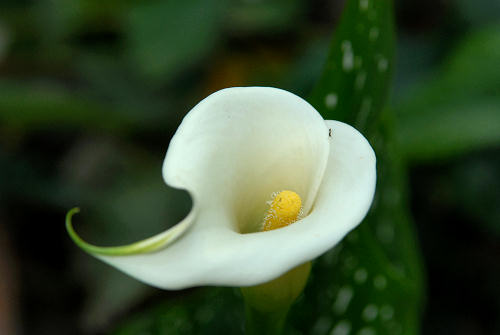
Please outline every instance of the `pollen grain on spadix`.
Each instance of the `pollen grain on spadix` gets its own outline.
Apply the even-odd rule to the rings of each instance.
[[[300,197],[295,191],[285,190],[273,194],[273,198],[269,203],[270,207],[264,219],[262,231],[268,231],[284,227],[291,224],[299,219],[302,214],[302,201]]]

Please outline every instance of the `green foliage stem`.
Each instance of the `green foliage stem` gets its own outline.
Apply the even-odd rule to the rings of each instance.
[[[246,333],[264,335],[279,334],[282,332],[289,309],[303,290],[305,286],[311,270],[311,263],[307,262],[291,270],[279,277],[266,283],[250,287],[242,287],[241,291],[245,300],[246,316]]]

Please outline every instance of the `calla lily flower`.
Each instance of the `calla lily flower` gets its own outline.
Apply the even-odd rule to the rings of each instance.
[[[353,127],[337,121],[325,121],[313,107],[300,97],[281,89],[266,87],[235,87],[221,90],[205,98],[186,115],[170,143],[163,166],[163,178],[168,185],[188,191],[194,201],[191,211],[180,223],[162,233],[131,245],[115,247],[96,247],[82,240],[75,232],[71,224],[71,217],[77,210],[69,211],[66,223],[70,236],[83,249],[96,257],[145,283],[164,289],[177,289],[205,285],[230,286],[253,286],[272,280],[292,269],[319,256],[335,245],[363,220],[372,202],[376,182],[375,155],[367,140]],[[300,215],[295,222],[278,229],[262,231],[262,225],[274,193],[289,189],[301,199]]]

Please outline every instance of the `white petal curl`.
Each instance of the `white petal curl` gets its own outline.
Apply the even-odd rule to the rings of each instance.
[[[247,286],[259,284],[275,278],[294,267],[317,257],[335,245],[364,218],[372,201],[376,177],[374,153],[366,139],[352,127],[338,121],[325,121],[307,102],[288,92],[276,88],[248,87],[226,89],[212,94],[193,108],[183,121],[170,144],[163,168],[164,180],[171,186],[188,190],[193,198],[193,208],[188,220],[183,220],[183,233],[165,248],[155,252],[122,256],[94,255],[99,258],[138,279],[153,286],[166,289],[178,289],[202,285]],[[302,198],[306,217],[284,228],[265,232],[255,232],[265,215],[266,205],[272,193],[285,189],[295,190]],[[333,134],[329,138],[329,127]]]

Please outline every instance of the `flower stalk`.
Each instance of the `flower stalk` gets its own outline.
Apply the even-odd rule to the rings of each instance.
[[[285,324],[286,317],[292,305],[303,290],[307,282],[310,272],[311,266],[311,262],[307,262],[291,270],[279,277],[266,283],[249,287],[242,287],[241,289],[245,302],[246,324],[246,333],[251,335],[256,334],[281,334]]]

